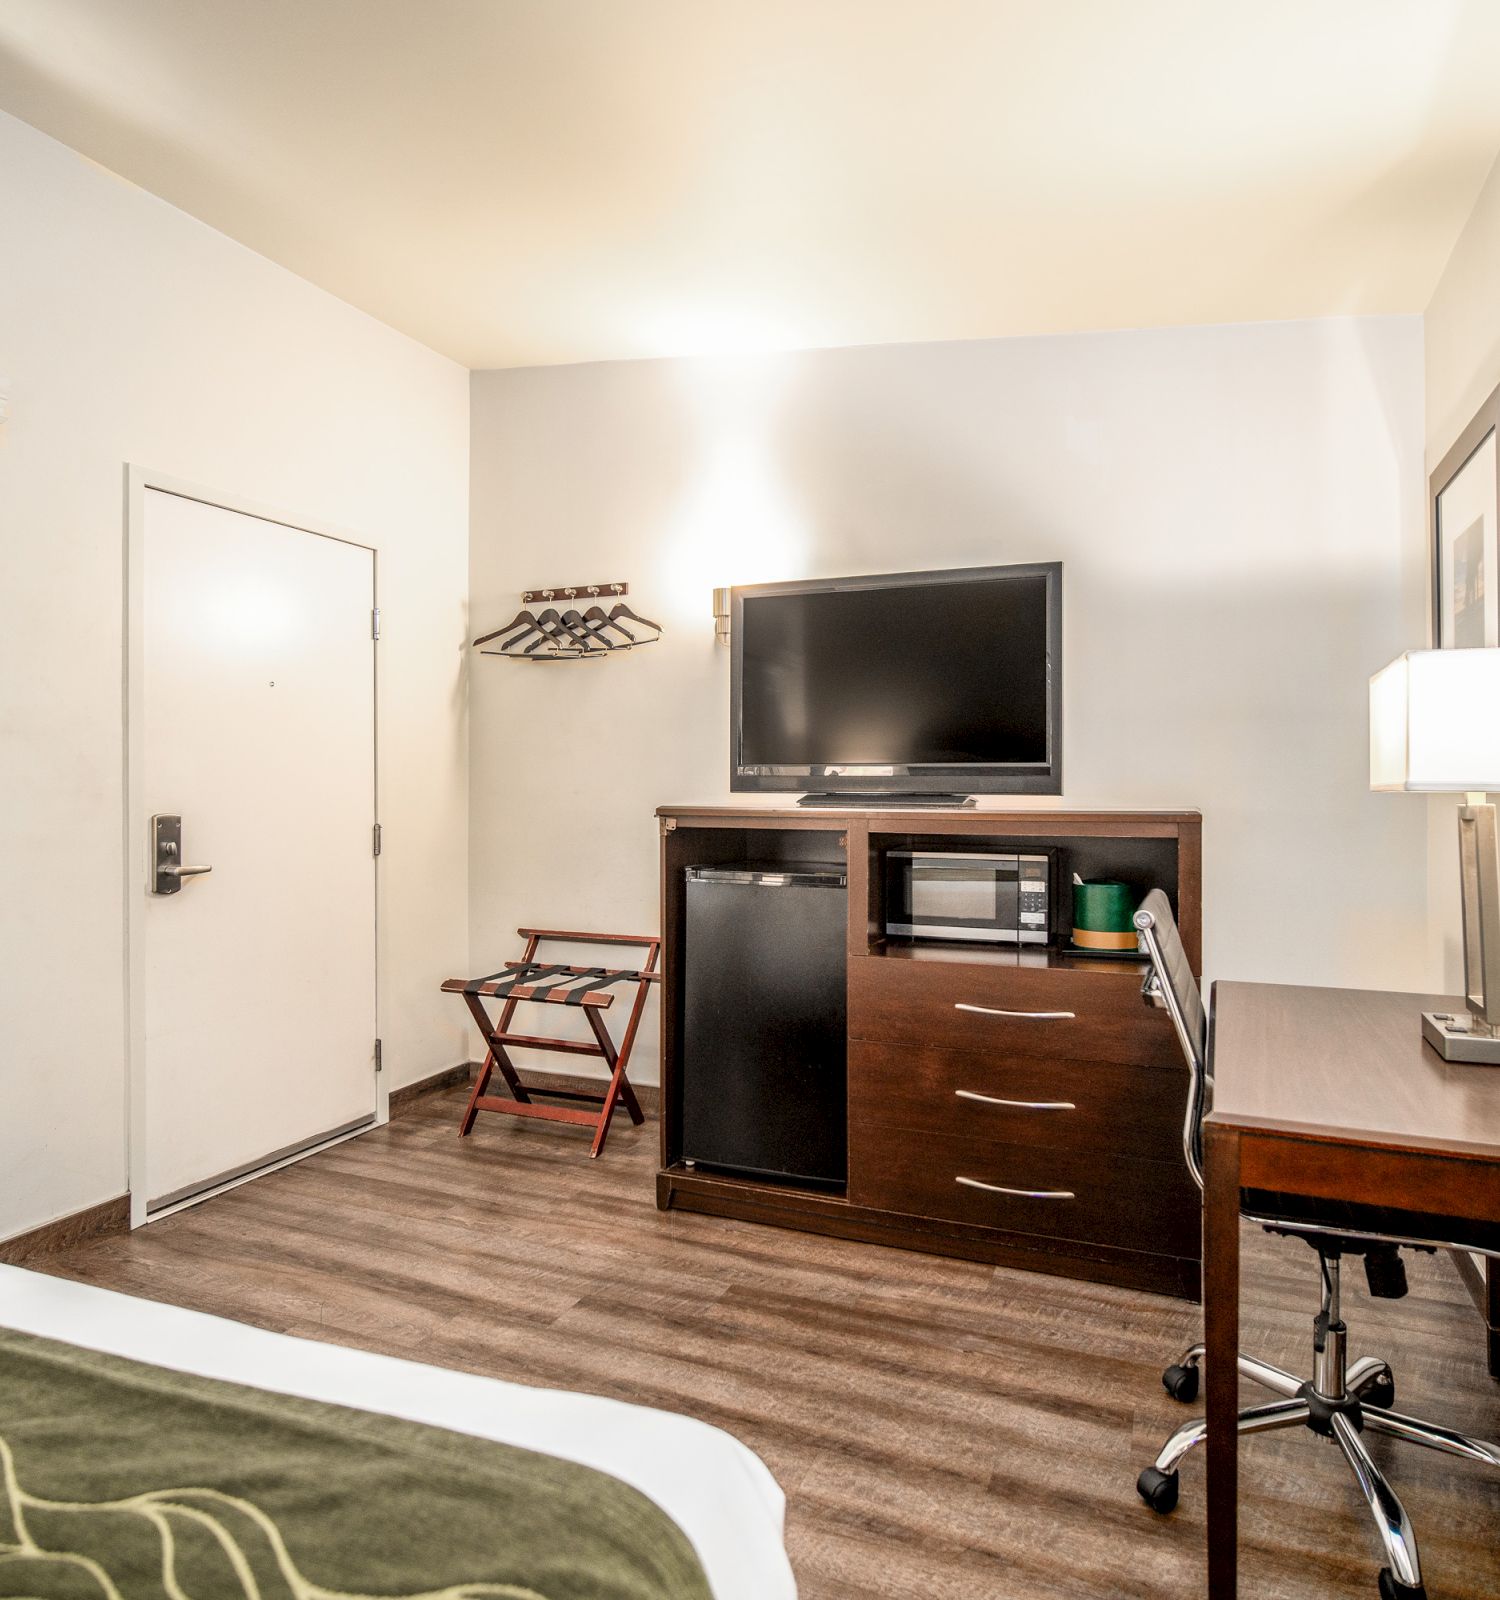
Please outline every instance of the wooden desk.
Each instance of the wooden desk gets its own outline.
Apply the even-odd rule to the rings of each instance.
[[[1224,982],[1214,984],[1210,1057],[1214,1080],[1214,1108],[1205,1120],[1204,1296],[1209,1600],[1233,1600],[1237,1593],[1237,1454],[1240,1190],[1246,1187],[1492,1220],[1500,1217],[1500,1068],[1445,1063],[1421,1038],[1419,1011],[1460,1009],[1454,997]],[[1309,1327],[1316,1288],[1309,1271]]]

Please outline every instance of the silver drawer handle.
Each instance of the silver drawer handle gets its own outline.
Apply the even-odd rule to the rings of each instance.
[[[1076,1197],[1073,1191],[1034,1190],[1009,1187],[989,1183],[963,1176],[956,1176],[955,1181],[958,1185],[1010,1196],[1051,1200],[1071,1200]]]
[[[1042,1020],[1070,1020],[1075,1018],[1076,1014],[1070,1011],[1020,1011],[999,1009],[961,1002],[955,1004],[954,1009],[972,1013],[1004,1017],[1037,1019]]]
[[[987,1104],[1012,1108],[1046,1110],[1076,1110],[1076,1103],[1061,1101],[1028,1101],[999,1098],[964,1089],[954,1090],[956,1097]]]

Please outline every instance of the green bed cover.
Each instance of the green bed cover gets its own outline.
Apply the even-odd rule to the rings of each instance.
[[[711,1600],[707,1580],[687,1538],[651,1500],[608,1474],[537,1453],[397,1419],[186,1375],[0,1329],[0,1595],[52,1600],[342,1600],[351,1596],[467,1600]]]

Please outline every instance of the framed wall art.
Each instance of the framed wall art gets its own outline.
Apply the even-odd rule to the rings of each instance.
[[[1500,391],[1492,393],[1430,478],[1432,553],[1433,643],[1438,648],[1500,647],[1500,449]]]

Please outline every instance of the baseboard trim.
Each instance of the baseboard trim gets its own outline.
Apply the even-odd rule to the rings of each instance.
[[[57,1252],[96,1238],[128,1232],[130,1223],[130,1200],[127,1194],[68,1215],[0,1242],[0,1261],[10,1264],[22,1264],[37,1257]]]
[[[394,1090],[389,1095],[389,1116],[394,1118],[404,1114],[419,1100],[453,1086],[470,1080],[472,1063],[461,1063]]]

